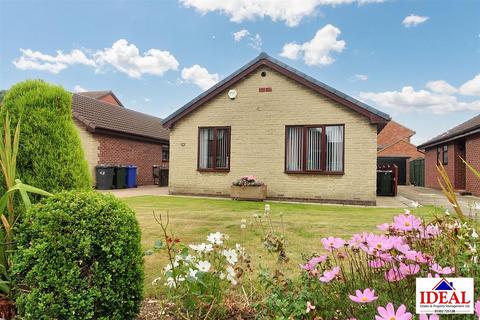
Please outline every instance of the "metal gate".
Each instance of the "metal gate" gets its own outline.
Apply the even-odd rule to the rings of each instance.
[[[425,161],[422,157],[417,159],[413,160],[410,161],[410,183],[414,185],[415,186],[422,186],[423,188],[425,181]]]

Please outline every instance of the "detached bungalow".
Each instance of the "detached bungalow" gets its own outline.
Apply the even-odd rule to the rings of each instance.
[[[471,119],[418,146],[418,149],[425,149],[425,187],[440,188],[437,178],[438,176],[436,166],[439,162],[443,164],[456,190],[480,196],[480,182],[471,171],[467,169],[461,158],[465,159],[468,163],[478,170],[480,170],[480,115]]]
[[[169,189],[170,194],[190,194],[220,196],[227,196],[232,182],[241,176],[254,175],[268,186],[268,198],[373,205],[376,201],[376,180],[377,134],[390,119],[388,115],[348,96],[263,53],[256,58],[163,120],[164,126],[170,129],[170,153],[173,160],[170,164]]]

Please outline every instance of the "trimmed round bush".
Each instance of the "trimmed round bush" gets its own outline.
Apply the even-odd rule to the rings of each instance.
[[[14,268],[15,278],[20,289],[16,300],[18,312],[22,319],[134,319],[138,312],[142,300],[143,284],[143,255],[140,244],[141,234],[134,212],[124,203],[110,195],[106,195],[95,192],[70,192],[61,193],[49,198],[45,198],[30,209],[16,228],[18,246],[14,258]]]
[[[82,148],[80,139],[72,118],[71,95],[61,87],[52,85],[40,80],[27,80],[11,87],[5,95],[0,110],[0,122],[4,119],[7,111],[12,120],[13,129],[17,124],[19,118],[21,121],[21,129],[19,151],[17,159],[17,176],[23,182],[50,192],[79,189],[86,189],[91,188],[91,178]]]

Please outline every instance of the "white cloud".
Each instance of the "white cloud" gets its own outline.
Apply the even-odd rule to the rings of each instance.
[[[38,51],[34,51],[30,49],[20,49],[22,55],[13,61],[13,63],[18,69],[25,70],[36,70],[45,71],[56,74],[70,66],[77,64],[91,66],[95,66],[95,62],[87,57],[81,50],[75,49],[68,53],[64,53],[60,50],[57,51],[55,55],[44,54]]]
[[[364,81],[368,80],[368,75],[362,74],[356,74],[354,75],[349,78],[349,81],[354,82],[360,81]]]
[[[408,15],[410,16],[405,17],[403,21],[402,20],[402,24],[406,27],[416,26],[425,22],[430,18],[427,16],[420,16],[412,14]]]
[[[455,88],[449,85],[444,80],[430,81],[426,84],[427,90],[422,89],[417,91],[411,86],[405,86],[399,91],[373,92],[360,92],[360,99],[373,103],[379,107],[389,109],[395,112],[401,113],[414,112],[429,112],[439,114],[461,111],[480,111],[480,100],[470,101],[459,101],[457,96],[453,95],[452,88],[456,90]]]
[[[219,12],[230,17],[230,20],[237,23],[246,20],[253,20],[257,18],[263,18],[268,17],[274,21],[284,21],[289,27],[297,26],[304,17],[315,15],[318,7],[327,5],[332,6],[343,4],[350,4],[355,3],[359,5],[370,3],[378,3],[385,0],[311,0],[295,1],[294,3],[290,0],[179,0],[185,7],[195,9],[201,14],[206,14],[210,12]]]
[[[426,88],[433,92],[441,94],[452,94],[457,92],[458,90],[447,82],[443,80],[437,80],[435,81],[430,81],[425,84]]]
[[[480,73],[473,78],[474,79],[469,80],[462,85],[459,89],[460,93],[464,95],[480,96]]]
[[[184,81],[195,84],[203,90],[205,90],[209,88],[219,81],[220,77],[217,73],[210,74],[207,69],[196,64],[189,68],[184,68],[181,73],[181,76]]]
[[[157,49],[150,49],[142,55],[134,44],[129,44],[127,40],[123,39],[120,39],[113,44],[111,48],[106,48],[95,53],[94,56],[96,63],[101,67],[106,65],[110,65],[119,71],[125,73],[133,78],[139,78],[144,74],[149,74],[161,76],[167,71],[172,70],[177,70],[179,65],[178,61],[175,58],[170,52]]]
[[[299,58],[303,53],[303,60],[308,65],[322,66],[332,64],[335,60],[331,55],[332,52],[342,52],[346,45],[346,41],[336,39],[341,34],[341,30],[330,24],[326,24],[323,28],[319,29],[313,39],[302,44],[298,44],[294,42],[285,44],[280,55],[287,58],[295,60]]]
[[[246,36],[250,34],[248,30],[247,29],[243,29],[241,30],[233,33],[234,38],[235,42],[239,42],[241,40]]]
[[[79,85],[75,85],[73,91],[78,93],[79,92],[84,92],[89,91]]]
[[[146,97],[145,99],[144,97],[144,101],[148,103],[151,102],[151,99]]]
[[[20,49],[22,55],[13,61],[14,66],[22,70],[37,70],[50,72],[56,74],[72,65],[83,65],[95,68],[97,72],[103,70],[108,66],[126,74],[133,78],[139,78],[145,74],[149,74],[161,76],[168,70],[178,70],[179,63],[170,52],[157,49],[150,49],[141,55],[139,49],[133,44],[129,44],[126,39],[121,39],[113,43],[112,47],[97,51],[93,54],[88,54],[86,50],[75,49],[68,53],[58,50],[56,55],[50,55],[28,49]]]
[[[250,37],[249,40],[249,46],[258,51],[261,51],[262,47],[262,40],[261,36],[257,33],[254,37]]]

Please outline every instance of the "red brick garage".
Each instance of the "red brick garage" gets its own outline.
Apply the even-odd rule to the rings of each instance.
[[[162,174],[168,176],[169,146],[169,132],[161,124],[161,119],[125,108],[111,91],[99,91],[73,94],[72,105],[73,114],[91,172],[95,178],[95,165],[100,164],[133,165],[137,166],[137,185],[146,185],[154,183],[152,172],[153,164],[162,167]],[[166,184],[167,179],[162,183]]]
[[[436,167],[437,162],[443,164],[454,187],[457,191],[470,193],[479,196],[480,194],[480,182],[476,176],[467,168],[461,159],[465,159],[468,163],[476,169],[480,171],[480,115],[479,115],[459,125],[419,146],[421,148],[425,150],[425,186],[440,189]]]

